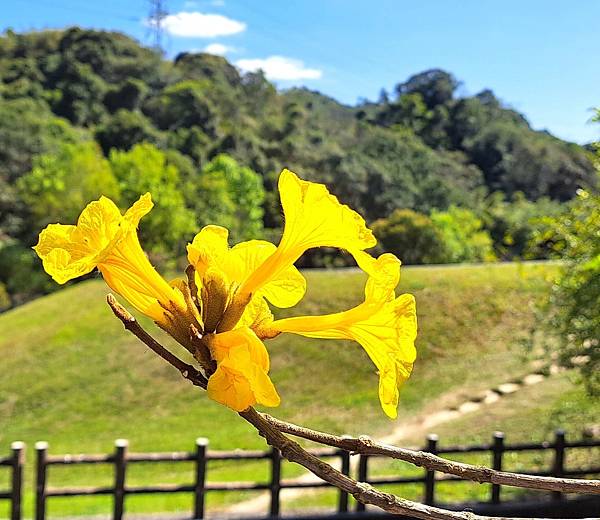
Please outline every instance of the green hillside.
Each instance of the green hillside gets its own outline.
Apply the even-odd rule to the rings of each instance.
[[[432,235],[437,247],[414,246],[410,257],[402,242],[380,233],[383,248],[399,255],[404,263],[439,263],[555,258],[542,218],[559,214],[580,187],[596,186],[592,151],[531,128],[525,117],[488,89],[466,96],[459,79],[448,71],[433,69],[398,78],[392,93],[383,92],[379,99],[347,106],[321,93],[304,89],[279,90],[260,72],[242,73],[224,58],[204,53],[181,53],[170,60],[121,33],[74,28],[21,33],[7,30],[0,38],[0,311],[54,290],[31,250],[41,229],[51,222],[74,222],[84,206],[101,195],[110,196],[122,210],[146,192],[151,192],[156,206],[141,226],[143,248],[163,262],[181,255],[189,238],[205,223],[229,227],[233,241],[278,237],[282,221],[276,185],[279,172],[286,166],[308,180],[326,183],[336,196],[361,214],[370,224],[396,215],[390,225],[406,236],[416,224]],[[341,261],[323,250],[304,256],[303,267],[320,267]],[[455,236],[470,229],[473,236]]]
[[[116,437],[129,438],[133,452],[191,449],[196,436],[209,437],[213,449],[261,448],[264,442],[231,411],[213,403],[126,333],[105,304],[106,286],[100,280],[84,282],[0,315],[0,445],[5,452],[10,442],[19,439],[29,443],[28,461],[33,461],[32,445],[38,440],[49,440],[51,453],[109,452]],[[403,268],[401,290],[416,294],[420,331],[417,345],[419,354],[414,373],[402,392],[398,422],[390,422],[380,410],[377,397],[377,377],[365,353],[356,344],[285,336],[267,343],[272,356],[272,377],[282,397],[282,406],[273,413],[282,418],[341,433],[383,435],[427,407],[434,410],[437,400],[470,395],[530,372],[520,340],[526,337],[532,324],[531,302],[547,288],[547,279],[557,270],[553,264],[498,264],[472,266]],[[286,314],[319,313],[349,307],[360,300],[365,277],[355,270],[332,271],[306,271],[310,291],[303,303]],[[68,468],[51,472],[50,485],[111,483],[111,470]],[[190,481],[193,468],[166,466],[131,472],[132,482]],[[109,499],[84,499],[67,502],[57,499],[50,502],[50,513],[86,513],[107,511]],[[130,510],[146,511],[189,507],[189,496],[161,498],[137,497],[128,502]],[[239,467],[211,466],[209,479],[261,477],[261,465]],[[220,503],[224,498],[213,495],[211,503]],[[156,336],[162,336],[145,321]]]

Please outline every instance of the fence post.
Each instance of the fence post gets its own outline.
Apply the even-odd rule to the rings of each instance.
[[[202,520],[204,517],[205,495],[206,465],[206,453],[209,442],[207,438],[196,438],[196,478],[194,496],[194,520]]]
[[[358,481],[366,483],[368,482],[368,464],[369,456],[365,454],[359,454],[358,473]],[[365,512],[366,508],[365,504],[357,500],[356,507],[356,512]]]
[[[125,488],[125,480],[127,460],[126,458],[127,454],[128,442],[126,439],[117,439],[115,442],[115,453],[114,457],[115,471],[114,500],[113,507],[113,520],[122,520],[124,512]]]
[[[272,448],[270,453],[271,463],[271,476],[270,489],[271,493],[270,516],[273,517],[279,517],[280,513],[281,468],[281,456],[279,452],[276,448]]]
[[[341,471],[344,475],[349,476],[350,472],[350,453],[346,450],[341,449],[337,451],[340,457],[341,465]],[[348,507],[349,497],[348,493],[340,490],[339,494],[338,503],[338,513],[344,513],[348,512]],[[344,434],[343,438],[348,438],[350,437]]]
[[[435,501],[435,471],[427,470],[426,473],[424,483],[425,481],[425,494],[424,501],[426,505],[433,505]],[[434,434],[428,434],[427,439],[427,446],[425,451],[435,454],[437,453],[437,444],[439,439],[438,435]]]
[[[502,462],[504,450],[504,432],[497,431],[493,434],[492,457],[492,468],[497,471],[502,471]],[[500,504],[500,496],[501,488],[499,484],[492,484],[491,493],[491,504]]]
[[[23,470],[25,454],[25,444],[19,440],[11,444],[12,456],[12,481],[11,486],[12,490],[11,505],[11,520],[21,520],[22,516],[22,496]]]
[[[565,432],[562,428],[555,431],[555,448],[552,475],[555,477],[560,477],[564,476],[565,447]],[[552,494],[552,500],[560,500],[564,497],[561,492],[555,491]]]
[[[35,520],[45,520],[46,512],[46,478],[47,474],[46,469],[47,465],[46,462],[48,446],[48,443],[44,441],[40,441],[35,443],[37,469],[36,472],[36,499]]]

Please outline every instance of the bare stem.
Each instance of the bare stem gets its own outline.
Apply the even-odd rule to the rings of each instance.
[[[357,500],[363,503],[376,506],[389,513],[408,515],[412,518],[432,520],[517,520],[504,517],[492,517],[476,515],[469,512],[453,512],[407,500],[375,489],[368,483],[358,482],[350,477],[345,475],[305,450],[296,442],[284,436],[273,422],[265,418],[265,414],[260,414],[252,407],[238,414],[256,428],[261,436],[265,438],[268,444],[278,449],[283,457],[292,462],[298,463],[320,478],[341,490],[351,494]]]
[[[404,449],[374,442],[367,437],[345,438],[301,427],[258,412],[252,407],[238,414],[255,427],[260,435],[265,438],[268,444],[279,450],[283,457],[306,468],[318,477],[335,487],[350,494],[359,502],[376,506],[389,513],[408,515],[413,518],[428,520],[519,520],[515,518],[479,516],[469,512],[454,512],[410,501],[376,489],[367,483],[354,480],[308,452],[297,443],[285,436],[283,432],[324,444],[359,453],[388,456],[432,469],[461,476],[469,480],[567,492],[598,493],[599,481],[578,481],[571,479],[552,479],[544,477],[535,477],[491,470],[445,460],[428,453]],[[117,302],[113,295],[108,294],[107,301],[113,312],[126,328],[160,357],[179,370],[182,376],[197,386],[206,389],[208,380],[199,370],[178,358],[148,334],[128,311]],[[582,488],[571,486],[584,484]]]
[[[125,328],[134,335],[154,352],[178,370],[184,378],[189,380],[194,385],[206,389],[207,387],[207,380],[201,372],[191,365],[184,362],[169,351],[145,331],[133,316],[121,305],[120,305],[112,294],[107,294],[107,300],[108,304],[117,318],[122,322]]]
[[[383,456],[408,462],[417,466],[458,476],[467,480],[483,483],[489,483],[505,485],[523,488],[571,493],[600,494],[600,480],[591,480],[545,477],[498,471],[489,468],[451,461],[437,456],[431,453],[392,446],[374,441],[365,435],[355,438],[338,436],[331,434],[313,430],[277,419],[267,414],[261,414],[266,421],[281,432],[286,433],[322,444],[361,454]]]

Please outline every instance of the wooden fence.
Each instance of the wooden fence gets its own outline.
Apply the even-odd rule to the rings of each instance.
[[[566,449],[590,449],[600,446],[600,440],[583,440],[567,443],[564,430],[556,430],[554,442],[505,444],[504,433],[495,431],[491,444],[468,446],[455,446],[438,448],[438,435],[433,434],[427,435],[427,443],[424,450],[439,455],[458,455],[468,453],[490,452],[491,456],[490,468],[502,471],[504,454],[512,452],[541,451],[552,450],[554,456],[549,470],[532,472],[525,469],[515,470],[520,474],[559,477],[579,477],[600,475],[600,465],[574,469],[565,469]],[[437,482],[463,482],[469,480],[453,475],[436,476],[438,472],[425,470],[423,477],[408,478],[388,477],[369,477],[368,470],[368,461],[379,456],[371,456],[359,455],[357,479],[374,485],[391,484],[407,484],[422,483],[424,487],[423,496],[423,502],[428,505],[436,505],[435,495]],[[489,503],[494,504],[501,504],[501,485],[491,484]],[[563,498],[561,492],[552,492],[552,500],[559,500]],[[365,505],[357,502],[357,511],[365,511]],[[595,462],[600,464],[600,459]]]
[[[11,445],[11,455],[4,458],[0,458],[0,467],[10,467],[10,489],[5,491],[0,490],[0,499],[6,499],[10,501],[11,509],[10,520],[20,520],[22,517],[22,500],[23,478],[23,471],[25,459],[24,443],[20,442],[13,442]]]
[[[190,493],[193,497],[193,516],[194,520],[203,519],[205,514],[205,500],[207,492],[262,491],[268,491],[270,496],[269,517],[280,517],[280,494],[282,489],[332,487],[328,483],[321,481],[312,482],[281,478],[281,458],[278,450],[262,451],[208,451],[208,439],[198,438],[193,452],[148,453],[140,454],[128,452],[128,443],[125,439],[116,440],[114,452],[110,454],[88,455],[53,455],[48,453],[48,445],[45,441],[36,443],[36,465],[35,520],[46,520],[46,506],[49,498],[100,495],[111,495],[113,499],[112,519],[121,520],[124,514],[126,496],[140,494],[175,493]],[[551,467],[543,472],[520,471],[520,473],[562,477],[593,476],[600,475],[600,466],[591,466],[575,469],[567,469],[565,463],[567,449],[590,449],[600,447],[600,440],[583,440],[575,442],[566,442],[564,430],[558,430],[553,442],[505,444],[503,434],[496,431],[490,444],[439,448],[437,435],[428,435],[426,450],[439,455],[454,455],[486,452],[490,454],[491,468],[502,471],[504,454],[509,452],[542,451],[551,450],[553,454]],[[127,468],[133,464],[150,462],[156,463],[193,462],[195,469],[193,483],[175,484],[159,484],[148,486],[134,486],[126,484]],[[82,465],[87,464],[109,464],[113,466],[114,476],[113,485],[104,487],[52,487],[48,485],[48,467],[55,465]],[[207,479],[207,463],[211,461],[237,461],[241,460],[266,460],[270,466],[270,476],[267,482],[212,482]],[[423,501],[429,505],[436,504],[436,482],[457,482],[465,480],[455,476],[439,475],[432,471],[424,470],[422,476],[408,478],[399,476],[381,477],[369,477],[369,461],[377,456],[359,455],[356,476],[358,480],[376,485],[393,484],[419,484],[423,486]],[[12,520],[21,520],[21,507],[23,460],[23,443],[14,443],[12,456],[0,460],[0,465],[10,466],[12,470],[12,491],[0,492],[0,498],[12,500]],[[350,455],[347,451],[331,448],[309,450],[314,454],[325,459],[337,458],[342,472],[348,476],[351,472]],[[349,513],[349,495],[338,490],[337,514]],[[501,504],[501,485],[490,485],[489,504]],[[357,503],[355,510],[360,512],[365,510],[364,504]],[[561,494],[554,492],[551,500],[562,500]]]

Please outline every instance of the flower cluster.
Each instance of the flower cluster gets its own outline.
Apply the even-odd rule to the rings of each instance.
[[[384,413],[396,418],[400,385],[409,377],[415,357],[416,315],[413,295],[394,295],[400,273],[400,261],[388,253],[375,258],[364,251],[377,243],[361,216],[338,201],[323,185],[302,180],[286,169],[279,177],[279,190],[285,221],[283,234],[278,246],[262,240],[251,240],[229,247],[227,229],[212,225],[204,227],[187,247],[189,265],[186,278],[167,282],[156,272],[141,248],[137,235],[138,222],[153,207],[150,195],[145,193],[123,216],[111,200],[104,197],[87,205],[75,225],[52,224],[42,231],[35,250],[42,260],[45,270],[60,284],[90,272],[97,267],[108,285],[138,310],[151,318],[193,354],[208,378],[208,396],[238,412],[256,404],[278,406],[280,398],[269,376],[269,356],[263,341],[285,332],[313,338],[352,339],[363,347],[377,368],[379,375],[379,397]],[[284,309],[296,305],[305,295],[306,281],[294,264],[307,249],[324,246],[347,250],[367,276],[364,302],[346,311],[320,316],[304,316],[275,320],[268,304]]]

